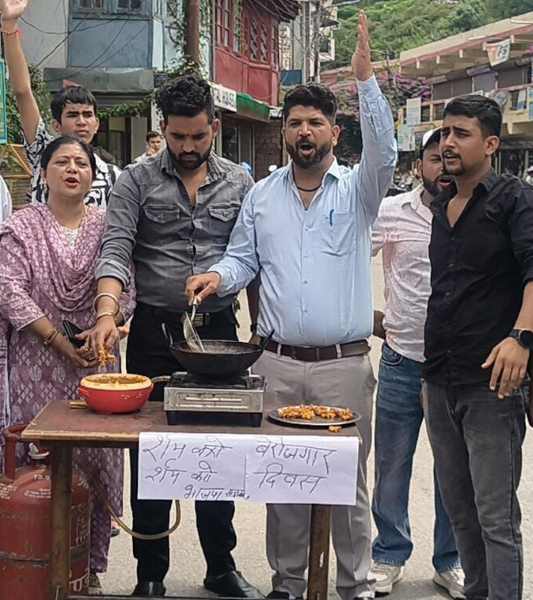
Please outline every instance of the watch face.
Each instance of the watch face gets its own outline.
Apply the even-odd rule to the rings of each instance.
[[[533,349],[533,331],[526,330],[522,330],[519,335],[520,339],[519,340],[522,345],[527,348],[532,349]]]

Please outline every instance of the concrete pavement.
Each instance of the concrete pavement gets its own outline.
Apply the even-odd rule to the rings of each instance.
[[[413,537],[415,545],[413,555],[407,565],[404,580],[396,586],[393,593],[388,598],[392,600],[435,600],[446,598],[431,581],[433,571],[431,563],[433,544],[433,502],[432,457],[426,434],[423,430],[415,459],[410,498],[410,512]],[[165,582],[169,594],[184,596],[203,597],[213,596],[201,586],[205,568],[194,523],[194,507],[192,502],[181,502],[182,512],[182,522],[179,529],[171,538],[171,568]],[[270,590],[270,571],[265,555],[265,510],[263,505],[242,502],[238,503],[234,524],[239,538],[235,556],[239,570],[266,595]],[[104,590],[109,593],[130,593],[136,583],[135,564],[131,551],[131,539],[122,531],[112,542],[108,573],[101,578]],[[522,505],[525,554],[525,577],[524,600],[533,600],[533,578],[527,566],[533,555],[533,468],[526,459],[533,454],[533,437],[529,430],[524,447],[524,469],[521,483],[520,496]],[[374,280],[376,307],[383,305],[383,288],[380,260],[374,262]],[[335,592],[335,563],[333,548],[331,554],[330,599],[338,598]],[[373,363],[377,372],[381,343],[374,337],[372,352]],[[125,490],[125,521],[131,525],[131,515],[129,511],[129,485]],[[372,490],[374,462],[372,454],[369,466],[370,480],[369,485]],[[249,323],[243,317],[242,334],[246,338]],[[128,470],[125,479],[129,478]]]

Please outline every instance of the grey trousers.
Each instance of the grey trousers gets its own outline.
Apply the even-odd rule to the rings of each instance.
[[[371,430],[373,393],[376,383],[368,355],[316,362],[302,362],[266,351],[253,368],[254,372],[266,376],[268,390],[275,392],[277,403],[281,406],[289,404],[317,404],[346,406],[359,413],[362,417],[358,424],[362,439],[358,469],[357,506],[334,506],[332,512],[332,539],[337,561],[337,590],[342,600],[353,600],[355,596],[374,597],[369,577],[371,554],[371,531],[369,499],[366,480],[367,460],[371,445]],[[310,505],[269,504],[267,508],[267,558],[273,571],[272,584],[274,590],[286,592],[295,597],[303,596],[306,586],[305,572],[308,560]]]
[[[429,436],[434,455],[437,475],[444,503],[452,524],[465,574],[465,592],[468,600],[518,600],[522,598],[523,576],[522,540],[520,531],[521,515],[517,495],[522,465],[522,445],[525,433],[525,413],[523,392],[519,391],[509,398],[501,400],[485,386],[441,386],[426,382],[423,389],[424,406]]]

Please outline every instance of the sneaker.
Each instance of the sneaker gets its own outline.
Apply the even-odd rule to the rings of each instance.
[[[464,592],[464,571],[460,568],[454,568],[440,573],[436,571],[433,578],[434,583],[440,587],[444,588],[448,593],[451,598],[459,600],[466,598]]]
[[[387,595],[391,593],[394,585],[402,579],[404,571],[404,567],[400,565],[394,565],[377,562],[373,562],[370,574],[372,578],[376,580],[374,588],[376,595]]]
[[[88,591],[89,595],[102,595],[102,587],[98,575],[95,573],[90,573],[89,578],[89,589]]]

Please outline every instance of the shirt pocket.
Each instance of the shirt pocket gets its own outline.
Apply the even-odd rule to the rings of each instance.
[[[352,212],[332,212],[326,215],[322,215],[319,220],[318,225],[317,246],[319,250],[326,254],[338,256],[349,254],[354,250],[356,241],[355,228],[356,215]]]
[[[147,204],[142,208],[147,219],[152,223],[161,224],[169,223],[178,221],[180,216],[180,211],[178,207],[172,205],[160,203],[161,204]]]
[[[222,237],[229,238],[240,210],[240,205],[217,205],[215,204],[208,207],[208,232],[217,237]]]

